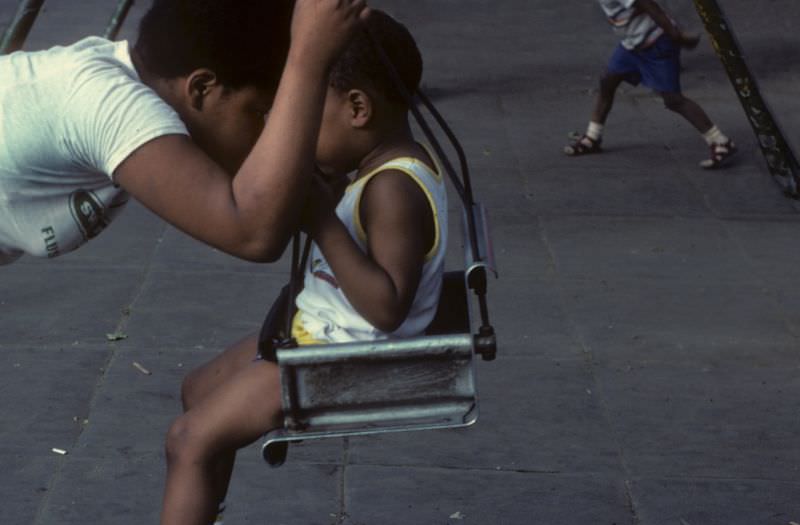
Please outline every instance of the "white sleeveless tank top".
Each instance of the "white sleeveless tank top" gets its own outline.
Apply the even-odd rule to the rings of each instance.
[[[350,184],[336,208],[337,215],[363,252],[367,253],[367,236],[360,222],[359,207],[362,193],[368,182],[378,173],[388,170],[395,170],[406,174],[416,182],[427,196],[435,223],[435,238],[433,247],[427,254],[418,288],[408,316],[399,328],[390,333],[385,333],[373,326],[357,312],[348,300],[339,286],[334,274],[317,245],[313,242],[304,277],[304,288],[296,300],[298,311],[295,321],[295,332],[306,332],[298,339],[301,345],[311,341],[323,343],[339,343],[421,335],[432,320],[437,308],[441,290],[447,241],[447,200],[445,186],[438,163],[434,173],[425,163],[410,157],[401,157],[389,161]]]

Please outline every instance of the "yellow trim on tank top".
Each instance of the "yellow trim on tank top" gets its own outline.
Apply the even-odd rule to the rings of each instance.
[[[302,322],[301,315],[302,311],[298,310],[295,314],[292,321],[291,332],[293,338],[294,338],[298,345],[303,346],[324,344],[324,342],[316,339],[306,330]]]
[[[373,177],[384,171],[393,170],[401,172],[407,175],[415,181],[427,197],[433,215],[435,234],[434,244],[426,254],[425,258],[426,262],[433,258],[439,248],[440,240],[440,228],[436,203],[430,191],[424,183],[412,170],[404,167],[394,165],[403,161],[407,161],[420,164],[430,172],[435,175],[426,165],[418,160],[411,157],[401,157],[390,161],[385,164],[353,182],[347,189],[347,191],[359,184],[363,186]],[[353,215],[356,233],[363,244],[367,244],[367,236],[360,219],[360,203],[363,192],[363,187],[361,192],[355,200]],[[437,180],[441,183],[441,179],[437,176]]]

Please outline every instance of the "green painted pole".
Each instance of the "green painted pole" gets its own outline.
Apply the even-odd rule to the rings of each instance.
[[[739,43],[730,24],[717,0],[694,0],[695,6],[711,39],[714,48],[723,65],[757,138],[771,174],[787,194],[795,198],[800,197],[800,165],[778,123],[761,94],[759,87],[746,62]]]
[[[116,9],[103,36],[107,39],[112,40],[116,39],[120,29],[128,14],[130,9],[134,3],[134,0],[121,0],[118,4]]]
[[[19,4],[11,23],[0,41],[0,54],[7,54],[21,49],[34,23],[45,0],[22,0]]]

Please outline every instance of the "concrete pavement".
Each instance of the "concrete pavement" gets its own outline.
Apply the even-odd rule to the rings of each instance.
[[[770,179],[746,120],[707,40],[685,58],[684,88],[742,148],[736,164],[724,172],[704,172],[695,165],[707,152],[697,134],[644,89],[623,88],[608,124],[604,155],[573,159],[560,154],[568,131],[585,127],[596,80],[615,42],[595,2],[546,2],[538,0],[372,0],[405,21],[417,37],[427,63],[424,84],[463,141],[472,165],[477,195],[488,207],[502,279],[490,283],[490,307],[501,345],[498,361],[480,364],[481,420],[472,429],[311,443],[292,447],[287,465],[272,471],[260,460],[257,447],[241,451],[225,523],[381,525],[521,525],[526,524],[709,525],[787,525],[800,522],[800,277],[797,210]],[[257,329],[268,305],[286,278],[286,261],[270,266],[243,263],[198,244],[135,204],[102,235],[77,252],[49,262],[27,258],[0,270],[0,496],[6,523],[48,525],[96,523],[132,524],[156,523],[163,486],[163,435],[179,409],[179,385],[184,373],[242,335]],[[800,8],[794,0],[773,0],[757,9],[747,0],[722,0],[768,96],[795,147],[800,147],[800,38],[795,31]],[[32,49],[68,42],[103,29],[116,2],[95,0],[50,0],[28,43]],[[689,0],[664,2],[687,26],[702,30]],[[130,37],[148,2],[137,2],[121,37]],[[17,2],[0,0],[0,25],[9,17]],[[454,229],[451,259],[456,265],[460,251]],[[126,333],[125,340],[107,341],[106,333]],[[146,376],[131,365],[135,361],[153,372]]]

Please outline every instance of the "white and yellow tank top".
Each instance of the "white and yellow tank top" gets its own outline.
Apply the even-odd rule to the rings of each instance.
[[[329,343],[339,343],[421,335],[432,320],[437,308],[441,290],[447,239],[447,200],[445,186],[438,163],[435,172],[420,160],[409,157],[401,157],[389,161],[350,184],[336,208],[337,215],[363,252],[367,253],[367,237],[360,220],[359,210],[362,193],[368,182],[377,174],[389,170],[395,170],[406,174],[418,184],[428,198],[435,224],[435,236],[433,246],[426,257],[420,282],[408,316],[398,329],[390,333],[385,333],[373,326],[356,311],[342,291],[334,274],[318,246],[313,242],[304,277],[304,288],[296,300],[298,311],[293,324],[293,335],[300,344]]]

